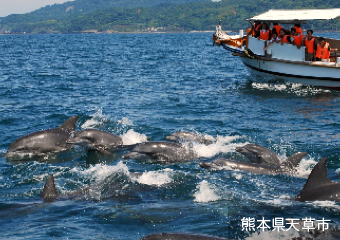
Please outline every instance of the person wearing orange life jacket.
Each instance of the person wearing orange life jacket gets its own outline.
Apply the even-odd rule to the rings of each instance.
[[[294,24],[294,28],[296,29],[296,33],[299,38],[300,38],[300,42],[302,43],[304,35],[303,37],[303,31],[300,24]]]
[[[320,61],[329,59],[330,55],[330,44],[328,42],[327,43],[323,37],[320,37],[319,40],[319,44],[317,45],[317,49],[315,55],[317,61]]]
[[[296,29],[297,35],[303,36],[303,31],[300,24],[294,24],[294,28]]]
[[[269,40],[271,38],[271,34],[269,30],[268,25],[266,23],[262,23],[259,33],[254,37],[257,37],[258,39],[265,40]]]
[[[273,23],[273,26],[272,31],[274,31],[274,28],[279,35],[280,31],[283,27],[279,25],[277,24],[279,23]]]
[[[307,35],[302,42],[302,45],[306,46],[306,53],[305,60],[308,61],[314,61],[315,59],[315,52],[317,47],[316,43],[316,39],[312,36],[313,34],[313,30],[308,30],[307,33]]]
[[[298,46],[299,49],[302,43],[302,39],[298,36],[295,28],[291,28],[291,43]]]
[[[258,33],[261,27],[261,22],[259,21],[255,21],[249,34],[250,34],[255,37]]]
[[[281,44],[286,43],[291,43],[291,39],[289,35],[284,29],[282,29],[280,30]]]

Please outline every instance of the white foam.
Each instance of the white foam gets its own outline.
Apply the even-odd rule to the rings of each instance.
[[[317,164],[317,162],[313,159],[305,159],[304,157],[296,169],[294,176],[304,178],[308,178],[312,170],[312,167],[310,166]]]
[[[131,178],[142,184],[151,185],[155,185],[159,186],[170,183],[173,181],[172,177],[174,173],[175,172],[171,169],[167,168],[166,169],[155,171],[144,172],[141,176],[136,178],[134,177]]]
[[[213,144],[207,145],[197,143],[193,143],[193,150],[197,153],[198,157],[212,157],[221,152],[234,152],[236,147],[241,147],[248,143],[230,143],[232,142],[239,138],[239,136],[224,136],[226,137],[221,136],[217,136],[216,140]]]
[[[215,192],[214,187],[209,184],[206,180],[203,180],[202,182],[198,184],[197,189],[197,190],[194,194],[195,199],[193,200],[196,202],[205,202],[216,201],[220,199],[220,198]]]
[[[118,164],[113,166],[102,164],[98,164],[90,166],[89,168],[81,171],[81,173],[87,176],[92,179],[94,179],[97,181],[101,181],[108,177],[110,175],[117,172],[122,171],[126,173],[127,175],[129,174],[129,170],[127,165],[120,161],[117,163]],[[80,171],[77,169],[73,171]]]
[[[243,175],[239,173],[233,173],[232,175],[238,180],[242,179]]]
[[[206,134],[202,136],[204,137],[203,138],[206,140],[213,142],[216,140],[213,136]]]
[[[326,92],[330,92],[330,90],[317,88],[309,87],[304,87],[304,85],[300,83],[291,83],[287,82],[282,84],[283,83],[269,83],[253,82],[251,86],[255,89],[261,90],[278,91],[285,91],[292,92],[296,94],[301,96],[309,94],[314,94]]]
[[[138,143],[147,142],[147,136],[145,134],[141,134],[136,132],[132,129],[130,129],[124,134],[120,136],[122,139],[124,145],[132,145]]]
[[[339,175],[340,175],[340,168],[336,169],[335,173]]]
[[[256,89],[263,90],[280,91],[286,90],[287,88],[287,86],[283,84],[277,84],[261,83],[254,83],[256,82],[252,83],[252,87]]]
[[[123,117],[122,119],[117,122],[119,123],[126,126],[133,126],[134,125],[132,121],[128,118],[127,117]]]
[[[104,122],[108,120],[107,119],[104,115],[103,116],[102,109],[98,109],[92,116],[92,118],[84,122],[81,126],[82,129],[94,128]]]
[[[293,174],[295,177],[306,178],[309,176],[312,170],[312,167],[310,166],[314,166],[317,162],[313,159],[308,156],[307,156],[303,158],[297,167],[295,172]],[[285,161],[289,156],[286,155],[286,151],[282,149],[281,153],[278,154],[279,157],[281,162]]]
[[[340,209],[340,205],[334,201],[314,201],[312,202],[308,202],[307,204],[315,206],[318,206],[323,208],[326,207],[339,210]]]

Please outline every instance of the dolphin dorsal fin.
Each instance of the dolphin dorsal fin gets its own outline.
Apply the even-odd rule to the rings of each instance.
[[[303,157],[304,157],[309,154],[306,152],[300,152],[296,153],[291,156],[282,163],[282,165],[283,165],[289,169],[293,169],[297,167],[301,161]]]
[[[57,195],[59,195],[57,191],[54,182],[54,178],[52,174],[47,180],[42,193],[41,196],[43,198],[46,200],[53,200],[59,196]]]
[[[59,128],[66,130],[75,131],[75,127],[76,123],[79,118],[79,116],[73,116],[71,117],[64,122]]]
[[[307,180],[307,181],[302,191],[319,188],[325,185],[333,183],[328,177],[327,174],[326,166],[327,162],[327,157],[325,157],[316,164],[313,169]]]

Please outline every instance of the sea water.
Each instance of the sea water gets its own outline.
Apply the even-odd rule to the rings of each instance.
[[[247,218],[273,220],[277,218],[290,218],[303,219],[307,217],[330,220],[332,226],[339,226],[339,204],[327,201],[301,203],[293,200],[300,193],[314,165],[323,157],[328,157],[327,173],[331,180],[340,182],[339,138],[340,120],[340,93],[333,90],[257,77],[245,67],[239,59],[223,49],[212,45],[212,33],[190,33],[186,34],[116,34],[76,35],[0,35],[0,150],[3,154],[0,158],[0,239],[46,239],[55,237],[65,239],[138,239],[149,234],[163,232],[186,232],[238,239],[284,239],[299,236],[298,231],[248,231],[242,227],[242,219]],[[72,115],[78,115],[77,130],[96,128],[121,136],[125,144],[134,144],[146,141],[148,136],[153,141],[166,141],[165,137],[176,131],[195,132],[215,141],[210,145],[190,143],[190,147],[198,154],[199,159],[169,165],[155,162],[121,159],[126,149],[107,155],[95,152],[87,152],[81,147],[75,147],[59,154],[37,158],[27,158],[19,161],[8,160],[3,156],[12,142],[22,136],[36,131],[57,127]],[[308,152],[294,176],[253,174],[226,168],[212,171],[200,168],[199,161],[209,162],[222,157],[240,161],[247,161],[234,149],[249,143],[255,143],[268,148],[278,154],[282,160],[299,151]],[[53,202],[45,202],[40,197],[45,181],[53,173],[58,192],[63,195],[91,186],[86,195],[58,199]],[[339,38],[339,34],[326,35]]]

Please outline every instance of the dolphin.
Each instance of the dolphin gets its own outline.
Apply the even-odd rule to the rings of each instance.
[[[208,139],[200,135],[194,133],[183,131],[178,131],[168,136],[166,136],[166,139],[172,141],[176,142],[187,141],[192,141],[197,142],[201,144],[212,144],[214,140]]]
[[[105,154],[111,154],[110,150],[116,150],[120,145],[121,147],[123,143],[122,138],[113,134],[108,132],[95,129],[86,129],[76,133],[73,138],[68,139],[66,142],[67,144],[78,145],[85,147],[86,149],[91,151],[92,150],[101,152]]]
[[[247,157],[252,162],[243,162],[230,160],[221,158],[217,159],[210,163],[205,162],[201,162],[200,165],[202,168],[211,169],[219,169],[226,166],[233,169],[237,169],[254,173],[267,174],[283,174],[292,175],[297,167],[301,161],[308,153],[304,152],[299,152],[294,154],[284,161],[282,162],[280,161],[278,156],[273,152],[266,148],[258,145],[252,144],[248,144],[243,147],[236,148],[236,150]]]
[[[53,152],[58,152],[64,150],[68,148],[66,141],[71,137],[75,130],[75,125],[79,117],[77,116],[73,116],[68,119],[60,126],[56,128],[39,131],[29,134],[18,139],[12,143],[9,147],[5,156],[8,157],[27,155],[42,155]]]
[[[171,163],[190,160],[198,157],[196,153],[190,149],[178,143],[169,142],[165,142],[159,141],[161,142],[148,142],[142,143],[133,148],[131,152],[124,155],[123,156],[124,159],[137,159],[137,160],[150,158],[169,163]]]
[[[210,163],[206,162],[200,162],[200,167],[211,170],[218,169],[222,167],[229,167],[233,169],[236,169],[249,172],[263,174],[284,174],[291,175],[294,173],[294,169],[299,163],[299,161],[295,161],[307,155],[307,153],[297,153],[279,165],[275,166],[276,165],[271,165],[252,163],[235,161],[221,158],[217,159]]]
[[[276,153],[275,153],[268,149],[262,146],[254,144],[248,144],[242,147],[237,147],[236,150],[238,152],[245,156],[253,163],[263,164],[264,163],[268,165],[278,165],[280,164],[280,160]]]
[[[327,173],[326,167],[327,163],[327,157],[325,157],[316,164],[313,169],[307,180],[307,181],[299,195],[294,199],[297,201],[324,201],[328,200],[331,201],[340,202],[340,183],[332,181],[328,178]]]
[[[119,172],[110,175],[103,180],[98,183],[92,184],[88,186],[76,190],[61,194],[58,191],[56,187],[53,174],[49,176],[45,184],[42,192],[40,196],[44,199],[45,202],[52,202],[56,200],[68,199],[87,198],[105,199],[114,197],[123,198],[129,198],[134,195],[134,191],[138,191],[140,187],[144,189],[149,186],[131,186],[134,188],[132,189],[126,184],[127,180],[130,176],[134,178],[139,178],[142,174],[137,172],[127,174],[123,172]],[[123,180],[120,179],[123,178]]]
[[[139,240],[229,240],[226,238],[216,237],[214,236],[197,234],[185,233],[156,233],[144,237]]]

